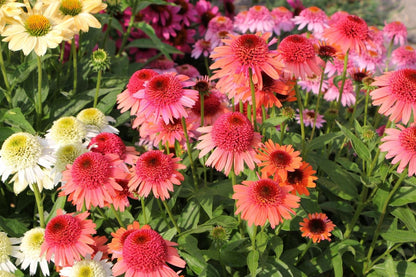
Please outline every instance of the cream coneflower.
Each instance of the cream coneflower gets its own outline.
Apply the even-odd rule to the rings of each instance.
[[[21,192],[29,185],[32,190],[32,184],[36,183],[40,190],[44,188],[49,189],[53,189],[53,183],[50,175],[50,170],[55,161],[55,160],[51,155],[51,149],[49,149],[44,140],[39,137],[34,136],[28,133],[21,132],[12,135],[5,140],[0,151],[0,174],[4,183],[7,180],[9,176],[14,175],[11,180],[14,184],[14,192],[17,194]]]
[[[16,269],[15,265],[11,262],[10,257],[11,256],[12,256],[16,257],[18,252],[19,247],[17,246],[13,246],[19,243],[19,239],[15,238],[9,238],[5,232],[0,232],[0,270],[3,270],[7,272],[14,272]]]
[[[21,240],[19,248],[20,251],[17,254],[16,259],[17,257],[16,265],[20,265],[20,267],[24,270],[29,267],[30,275],[35,275],[39,264],[41,270],[44,275],[49,276],[49,269],[47,261],[45,255],[41,255],[41,246],[44,240],[45,229],[40,227],[36,227],[26,232]]]
[[[104,132],[119,134],[119,130],[113,126],[109,125],[109,122],[115,122],[115,119],[109,116],[105,116],[103,112],[96,108],[88,108],[79,112],[76,118],[85,124],[88,132],[95,135]]]
[[[73,163],[77,157],[84,153],[88,151],[84,145],[80,143],[70,144],[61,146],[55,151],[54,156],[57,159],[51,172],[52,176],[54,176],[54,181],[55,185],[61,182],[62,176],[62,172],[66,170],[66,166]]]
[[[85,124],[72,116],[67,117],[62,117],[54,121],[52,126],[47,132],[45,137],[50,145],[56,148],[65,145],[76,143],[82,143],[87,135],[87,130]]]
[[[112,263],[106,259],[102,259],[103,253],[98,251],[92,260],[91,255],[88,254],[83,260],[75,262],[72,266],[62,268],[59,272],[61,276],[70,277],[90,276],[93,277],[112,277],[112,270],[111,272]]]
[[[21,13],[24,13],[22,7],[26,6],[22,3],[18,2],[15,1],[17,0],[4,0],[0,2],[0,34],[2,33],[6,25],[16,21]]]
[[[48,48],[55,48],[61,43],[64,38],[66,29],[70,27],[72,20],[61,21],[55,17],[55,14],[50,9],[46,9],[42,2],[37,2],[33,9],[29,7],[29,13],[21,13],[19,20],[16,21],[7,26],[2,34],[5,37],[3,41],[9,42],[8,46],[10,50],[15,51],[22,50],[25,55],[29,55],[33,50],[39,56],[44,56]]]

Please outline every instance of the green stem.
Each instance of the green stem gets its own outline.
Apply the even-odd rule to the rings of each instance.
[[[97,75],[97,79],[95,95],[94,100],[93,107],[96,108],[98,100],[98,98],[100,87],[101,79],[102,75],[102,71],[100,70],[99,70]]]
[[[120,217],[119,213],[115,208],[113,204],[111,204],[111,210],[112,210],[114,214],[116,219],[118,222],[120,226],[121,227],[125,228],[125,224],[122,221]]]
[[[144,197],[142,197],[140,198],[141,204],[141,205],[143,213],[143,218],[144,222],[142,222],[146,225],[148,221],[147,222],[146,208],[145,201]]]
[[[132,12],[127,30],[123,35],[122,42],[119,50],[116,56],[117,57],[119,57],[123,51],[127,41],[129,34],[130,36],[131,30],[135,21],[136,11],[138,1],[136,0],[134,2],[133,0],[133,5],[131,10]]]
[[[184,117],[182,117],[182,124],[183,130],[185,137],[186,141],[187,151],[190,161],[192,173],[193,180],[195,188],[196,189],[198,189],[198,180],[196,172],[196,168],[192,157],[191,147],[188,134],[187,131],[186,121]]]
[[[390,42],[387,50],[386,61],[386,65],[385,72],[387,72],[389,68],[390,57],[391,55],[394,43],[394,37],[393,37]]]
[[[255,90],[254,82],[253,81],[252,70],[253,69],[249,68],[249,78],[251,94],[252,102],[252,122],[253,120],[254,131],[258,132],[257,131],[257,124],[256,115],[257,115],[256,111],[257,107],[256,103]]]
[[[285,131],[286,129],[286,120],[284,121],[280,124],[280,144],[283,145]]]
[[[296,267],[305,255],[309,249],[312,244],[312,240],[310,239],[309,239],[307,244],[305,248],[302,252],[298,259],[297,260],[294,265]]]
[[[12,108],[12,104],[11,89],[9,81],[7,76],[7,72],[5,66],[3,58],[2,50],[2,46],[0,43],[0,66],[2,73],[6,89],[4,94],[8,103],[10,108]]]
[[[396,183],[390,192],[385,201],[383,205],[379,220],[375,231],[373,235],[373,237],[369,250],[367,254],[367,260],[365,264],[364,265],[364,274],[368,272],[371,268],[368,267],[368,264],[371,264],[371,259],[377,240],[380,233],[382,224],[387,211],[388,206],[390,201],[394,194],[400,186],[403,181],[407,175],[407,169],[401,173],[401,174],[398,181]]]
[[[41,228],[45,228],[46,225],[45,224],[44,216],[43,201],[41,195],[41,193],[37,184],[38,183],[33,183],[32,186],[35,197],[36,202],[39,215],[40,225]]]
[[[179,235],[181,232],[181,231],[175,219],[174,218],[170,208],[169,207],[166,202],[166,201],[161,200],[163,201],[162,202],[168,214],[170,219],[175,227]]]
[[[73,62],[73,86],[72,95],[75,95],[77,90],[77,77],[78,73],[77,68],[78,68],[77,63],[77,52],[75,39],[73,36],[71,46]],[[79,37],[80,39],[80,36]]]
[[[399,243],[394,246],[388,249],[381,255],[374,260],[369,266],[369,268],[372,268],[378,261],[382,259],[390,253],[395,250],[401,246],[402,246],[402,243]]]
[[[366,126],[367,122],[368,105],[369,99],[369,90],[366,90],[365,103],[364,109],[364,113],[363,126]]]
[[[105,50],[106,43],[109,36],[109,32],[112,24],[113,16],[110,16],[107,26],[107,28],[105,32],[103,41],[102,45],[102,49],[103,47]]]
[[[253,250],[256,250],[256,241],[257,229],[258,229],[256,225],[254,225],[253,233],[251,237],[251,241]]]
[[[323,94],[322,91],[323,82],[325,73],[324,73],[326,66],[327,62],[326,60],[323,68],[320,80],[318,96],[317,97],[317,101],[315,109],[316,116],[314,118],[313,125],[310,137],[310,140],[314,139],[313,138],[316,127],[317,115],[319,113],[320,101],[322,94]]]
[[[37,55],[38,76],[38,86],[37,97],[37,101],[34,101],[37,103],[36,107],[37,118],[36,123],[37,121],[37,127],[40,128],[40,124],[42,116],[42,64],[41,57]]]
[[[206,68],[207,74],[210,78],[211,76],[211,71],[209,67],[208,57],[204,56],[204,63]]]
[[[337,110],[340,111],[341,103],[342,94],[344,89],[346,79],[347,67],[349,55],[349,49],[348,49],[345,55],[344,60],[344,64],[343,71],[341,77],[341,85],[339,89],[339,94],[337,106]]]
[[[352,219],[351,220],[347,226],[344,235],[344,239],[347,239],[350,235],[362,211],[365,206],[366,200],[368,193],[368,187],[366,186],[365,185],[360,195],[360,199]]]
[[[296,82],[295,87],[296,94],[299,110],[300,121],[301,131],[301,145],[302,153],[304,152],[305,140],[305,128],[303,118],[303,107],[299,90],[299,87],[297,83]]]
[[[232,166],[232,167],[229,174],[231,178],[231,183],[233,188],[235,184],[236,186],[236,175],[234,171],[234,166]]]
[[[356,83],[355,89],[356,95],[355,103],[353,109],[351,116],[349,120],[349,123],[351,126],[355,118],[355,114],[357,109],[360,91],[360,87],[359,83]]]
[[[204,93],[200,93],[199,98],[200,96],[200,109],[201,123],[201,127],[205,126],[204,125],[204,112],[205,114],[204,107]]]

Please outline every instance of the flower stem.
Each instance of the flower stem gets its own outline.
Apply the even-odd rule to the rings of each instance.
[[[305,128],[303,118],[303,107],[299,90],[299,87],[297,83],[296,82],[295,87],[296,94],[299,110],[300,121],[301,131],[301,145],[302,153],[304,152],[305,140]]]
[[[35,197],[36,202],[39,215],[40,225],[41,228],[45,228],[46,225],[45,224],[44,215],[43,202],[39,188],[37,184],[38,183],[33,183],[32,186]]]
[[[179,235],[181,232],[181,231],[175,219],[174,218],[170,208],[169,207],[166,202],[166,201],[161,200],[163,201],[160,202],[162,202],[168,214],[170,219],[175,227]]]
[[[351,116],[349,120],[349,122],[350,126],[353,122],[355,118],[355,114],[357,109],[359,96],[361,89],[360,90],[360,86],[357,82],[356,84],[355,90],[356,94],[356,97],[355,102]]]
[[[101,80],[102,74],[102,72],[103,71],[99,70],[97,75],[97,79],[95,95],[94,99],[93,108],[96,108],[97,105],[99,92]]]
[[[37,97],[37,101],[34,101],[37,103],[36,107],[37,121],[36,119],[37,126],[39,129],[42,116],[42,64],[41,57],[39,56],[37,56],[38,76],[38,86]]]
[[[209,67],[208,57],[204,56],[204,62],[207,72],[207,74],[210,78],[211,76],[211,71]]]
[[[8,103],[10,108],[12,108],[11,88],[7,76],[7,72],[4,63],[1,43],[0,46],[0,66],[2,73],[6,89],[4,94]]]
[[[142,197],[140,198],[141,204],[141,205],[143,213],[143,218],[145,226],[147,224],[147,220],[146,209],[145,201],[144,197]]]
[[[135,20],[137,4],[138,2],[139,1],[135,0],[133,2],[132,10],[131,8],[132,13],[130,17],[129,26],[128,24],[127,30],[123,35],[122,42],[120,46],[119,50],[116,56],[117,57],[119,57],[123,51],[127,41],[128,37],[130,34]]]
[[[297,260],[294,265],[296,267],[305,255],[309,249],[312,244],[312,240],[310,239],[309,239],[307,244],[305,248],[302,252],[298,259]]]
[[[364,113],[363,126],[366,126],[367,122],[368,105],[369,99],[369,90],[366,90],[365,103],[364,109]]]
[[[322,94],[322,88],[325,72],[327,62],[326,60],[323,68],[320,80],[319,89],[315,110],[316,115],[315,115],[313,123],[312,132],[311,130],[310,140],[314,139],[313,138],[316,127],[317,115],[319,113],[320,101]]]
[[[73,86],[72,95],[75,95],[77,90],[77,74],[78,76],[77,67],[77,51],[76,46],[75,37],[73,37],[72,40],[71,46],[73,62]]]
[[[341,77],[341,85],[339,89],[339,94],[337,106],[337,110],[340,111],[341,103],[342,94],[344,89],[346,78],[347,67],[348,63],[349,53],[349,49],[348,49],[345,55],[344,60],[344,64],[343,71]]]
[[[113,204],[111,204],[111,210],[112,210],[114,214],[116,219],[121,227],[125,228],[125,226],[120,217],[119,213],[115,208]]]
[[[192,156],[191,147],[188,134],[187,131],[186,121],[184,117],[182,117],[182,124],[183,130],[185,137],[186,141],[187,151],[190,161],[191,166],[192,174],[194,185],[197,190],[198,187],[198,179],[197,177],[195,165]]]
[[[252,102],[252,118],[254,129],[254,131],[257,131],[257,124],[256,115],[257,115],[256,111],[257,107],[256,103],[255,90],[254,82],[253,81],[252,70],[253,69],[249,68],[249,78],[251,94]]]
[[[360,195],[360,199],[354,214],[351,220],[347,226],[344,235],[344,239],[347,239],[350,235],[364,207],[365,207],[367,195],[368,195],[368,187],[366,186],[365,185]]]

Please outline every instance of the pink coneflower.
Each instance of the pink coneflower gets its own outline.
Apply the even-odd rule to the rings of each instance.
[[[398,21],[393,21],[395,22],[387,23],[385,21],[385,25],[383,31],[385,38],[390,41],[393,41],[394,44],[402,46],[406,44],[407,40],[407,29],[405,25],[402,22]]]
[[[319,242],[322,240],[326,240],[331,241],[330,237],[333,230],[335,226],[331,220],[323,213],[315,213],[313,214],[308,214],[308,218],[304,218],[302,222],[300,222],[300,231],[302,231],[302,237],[307,237],[312,239],[313,243]]]
[[[160,74],[170,72],[176,72],[175,68],[174,70],[175,62],[170,59],[169,59],[164,55],[161,56],[149,63],[148,67],[152,69],[156,72]]]
[[[175,37],[178,30],[182,28],[180,23],[182,18],[179,14],[180,6],[166,5],[162,5],[152,4],[143,9],[141,13],[143,16],[143,21],[147,22],[152,25],[158,37],[162,37],[167,40],[171,37]]]
[[[194,79],[200,75],[199,71],[193,66],[189,64],[185,64],[177,66],[175,68],[179,75],[180,74],[185,75],[193,79]]]
[[[416,52],[414,48],[408,45],[404,46],[401,46],[394,50],[393,51],[391,57],[391,62],[395,65],[397,69],[401,69],[408,68],[416,69]]]
[[[292,189],[290,193],[294,194],[298,193],[300,195],[304,195],[308,196],[310,194],[307,188],[313,188],[317,186],[314,181],[318,178],[312,174],[317,173],[308,162],[303,161],[300,167],[292,171],[287,171],[287,177],[281,185],[293,187],[293,191]]]
[[[365,21],[359,17],[354,15],[350,15],[346,16],[342,16],[339,21],[335,22],[327,28],[324,32],[324,36],[330,44],[338,44],[345,54],[350,49],[360,53],[366,49],[365,42],[369,40],[369,34],[368,27]]]
[[[120,137],[115,134],[111,133],[101,133],[96,136],[92,138],[88,146],[92,152],[97,152],[103,154],[116,154],[122,160],[128,164],[133,164],[136,158],[139,153],[135,150],[134,146],[126,146]]]
[[[292,21],[293,15],[293,13],[286,8],[282,6],[283,7],[278,7],[274,8],[271,12],[271,14],[274,19],[275,26],[274,26],[273,30],[276,35],[280,36],[282,32],[289,32],[293,30],[295,26],[294,22]]]
[[[117,101],[118,105],[117,108],[120,109],[120,112],[123,113],[130,109],[132,115],[136,113],[139,105],[139,100],[133,97],[133,94],[144,88],[144,83],[149,80],[158,73],[150,69],[142,69],[135,72],[130,78],[126,90],[125,90],[117,96]]]
[[[200,34],[204,34],[206,30],[211,19],[218,15],[220,15],[218,6],[212,6],[210,1],[200,0],[195,4],[195,8],[198,14],[197,21],[198,27],[199,25],[198,30]]]
[[[237,175],[244,170],[244,162],[250,169],[254,169],[255,163],[259,161],[255,156],[255,148],[259,146],[261,142],[261,135],[255,132],[251,123],[246,116],[239,112],[224,113],[215,121],[213,126],[201,127],[196,130],[204,134],[199,137],[200,143],[195,147],[200,150],[199,158],[203,157],[212,150],[214,150],[206,162],[206,165],[215,167],[219,171],[223,170],[227,177],[232,168]]]
[[[237,209],[235,212],[236,215],[241,213],[241,218],[248,221],[248,225],[265,226],[267,219],[273,229],[285,219],[289,219],[297,213],[292,209],[299,207],[300,197],[288,193],[293,189],[291,186],[280,186],[279,183],[270,179],[261,179],[257,181],[243,181],[241,185],[235,185],[233,188],[235,193],[234,193],[232,198],[237,200],[236,203]]]
[[[401,120],[406,125],[409,121],[413,110],[414,115],[416,111],[416,103],[415,99],[416,91],[416,69],[402,69],[392,72],[385,72],[382,76],[375,77],[375,81],[372,85],[380,87],[370,93],[373,100],[373,105],[380,106],[379,113],[389,116],[391,121],[398,122]]]
[[[342,74],[344,65],[344,55],[340,56],[338,56],[333,59],[332,62],[329,62],[326,64],[325,71],[323,71],[327,74],[328,78],[335,76],[333,75],[337,76]],[[352,69],[354,66],[353,61],[350,59],[348,59],[347,64],[347,71]]]
[[[57,215],[48,222],[45,230],[44,241],[41,247],[41,257],[44,253],[46,258],[49,261],[53,260],[56,266],[69,266],[73,265],[75,261],[80,261],[82,256],[93,253],[94,249],[89,246],[95,243],[91,235],[96,233],[95,229],[96,225],[92,220],[86,219],[90,213],[84,212],[77,215],[72,214],[64,214],[62,210],[58,208]]]
[[[104,155],[100,153],[88,152],[79,156],[72,165],[67,165],[67,170],[62,173],[63,177],[62,178],[63,183],[59,196],[69,195],[68,200],[72,202],[76,207],[77,211],[81,211],[84,205],[88,209],[94,206],[104,207],[105,202],[112,202],[112,198],[116,195],[116,190],[122,190],[122,188],[116,181],[116,179],[123,179],[127,177],[127,169],[120,166],[123,162],[115,155],[110,154]]]
[[[173,158],[173,154],[166,155],[162,151],[156,150],[152,150],[141,155],[138,159],[135,166],[132,169],[132,176],[128,184],[130,191],[136,192],[139,196],[146,197],[149,195],[150,191],[152,191],[154,196],[163,200],[170,198],[169,191],[173,191],[173,185],[180,185],[184,178],[182,174],[177,171],[186,168],[184,164],[179,164],[180,158]]]
[[[341,103],[344,107],[349,106],[351,106],[356,102],[354,90],[353,83],[351,79],[346,79],[345,82],[344,87],[341,98]],[[338,101],[339,95],[339,89],[341,85],[342,80],[338,81],[337,87],[334,83],[335,78],[330,78],[332,79],[328,80],[329,86],[324,96],[324,99],[328,101]]]
[[[313,127],[315,118],[316,118],[316,123],[315,127],[318,129],[323,127],[323,123],[327,122],[326,121],[323,117],[323,115],[321,115],[315,112],[314,110],[304,109],[303,112],[303,121],[305,126],[308,126]],[[300,124],[300,115],[298,114],[297,113],[295,117],[297,123]]]
[[[183,23],[187,26],[189,26],[197,21],[197,16],[198,16],[197,12],[194,7],[193,4],[189,3],[189,0],[174,0],[173,2],[181,7],[180,11],[179,9],[179,13],[182,17],[181,19]]]
[[[272,32],[275,25],[274,19],[269,10],[264,6],[257,5],[250,8],[249,9],[246,15],[245,20],[246,25],[247,29],[242,29],[241,26],[243,25],[236,25],[235,23],[235,28],[243,33],[249,31],[252,33],[260,32],[263,33],[268,32]]]
[[[191,57],[195,59],[197,59],[202,55],[207,58],[210,54],[213,48],[211,43],[209,40],[201,39],[199,41],[198,39],[194,45],[194,48],[191,53]]]
[[[387,159],[394,158],[390,163],[395,164],[399,163],[397,170],[401,174],[408,165],[408,176],[410,177],[416,173],[416,126],[413,122],[409,127],[405,128],[407,127],[401,125],[397,125],[398,129],[391,128],[385,129],[386,136],[381,139],[382,143],[380,146],[380,151],[387,152],[386,157]]]
[[[134,231],[128,234],[124,241],[122,248],[122,254],[112,269],[115,276],[121,275],[125,272],[125,276],[132,277],[143,277],[166,276],[179,276],[166,263],[172,264],[174,266],[182,268],[186,265],[185,261],[181,259],[175,247],[178,244],[162,239],[164,238],[155,231],[151,229],[143,228]]]
[[[328,23],[329,25],[333,25],[335,23],[339,21],[345,17],[349,16],[349,13],[345,11],[338,11],[336,12],[330,16]]]
[[[171,37],[168,42],[168,44],[170,44],[176,48],[180,51],[187,54],[187,53],[191,53],[192,48],[191,47],[195,42],[194,37],[196,33],[197,32],[193,29],[183,26],[179,31],[178,29],[176,36]],[[182,55],[175,54],[175,56],[179,56],[181,57],[184,55],[180,54]]]
[[[350,57],[355,63],[358,67],[362,69],[366,69],[370,71],[374,71],[378,70],[383,71],[383,68],[385,64],[386,53],[384,51],[380,52],[368,49],[367,51],[364,51],[360,54],[352,53]]]
[[[107,202],[106,201],[105,206],[110,207],[113,205],[115,209],[121,211],[119,212],[124,212],[125,208],[130,206],[129,198],[136,199],[138,198],[134,196],[134,195],[129,189],[128,184],[129,180],[127,179],[116,179],[117,184],[123,189],[121,190],[115,190],[115,194],[112,198],[111,202]]]
[[[304,90],[307,92],[312,92],[312,93],[317,95],[319,94],[320,80],[321,77],[316,75],[312,75],[302,80],[298,81],[298,85]],[[328,87],[328,83],[327,80],[324,79],[322,83],[321,92],[326,91]]]
[[[217,84],[221,87],[220,82],[226,82],[224,77],[231,76],[235,83],[245,85],[249,77],[249,69],[251,69],[254,84],[258,84],[260,90],[262,87],[262,71],[274,79],[279,79],[279,72],[283,66],[280,61],[276,58],[277,54],[276,51],[271,51],[268,47],[276,42],[272,39],[268,44],[267,42],[271,35],[271,33],[266,33],[264,34],[248,34],[236,36],[230,34],[228,39],[222,41],[226,44],[215,48],[213,54],[210,55],[216,61],[209,67],[212,69],[217,69],[211,79],[221,79]]]
[[[309,7],[302,10],[299,15],[294,17],[293,20],[295,24],[299,25],[297,30],[302,30],[303,28],[307,26],[308,31],[318,34],[322,33],[325,28],[328,27],[328,23],[327,25],[328,18],[325,12],[319,8],[315,6],[311,6],[313,7]]]
[[[294,75],[295,78],[305,78],[311,75],[316,75],[321,76],[322,70],[319,65],[320,60],[316,55],[313,45],[308,39],[300,35],[290,35],[282,40],[278,47],[279,56],[281,60],[285,65],[285,69],[290,75]]]
[[[219,15],[210,20],[208,26],[208,28],[205,34],[205,39],[209,41],[211,41],[215,40],[218,32],[223,31],[232,32],[233,30],[233,23],[231,19],[227,17]]]
[[[158,120],[161,117],[164,121],[167,124],[175,119],[189,116],[185,108],[189,108],[193,106],[198,96],[198,91],[191,89],[185,89],[185,87],[193,86],[195,82],[189,81],[189,76],[181,75],[177,75],[174,73],[166,73],[154,77],[145,84],[145,88],[136,93],[134,97],[140,99],[140,106],[138,110],[138,114],[145,114],[149,118]]]

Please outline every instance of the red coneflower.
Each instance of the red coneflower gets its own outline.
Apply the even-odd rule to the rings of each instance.
[[[302,222],[300,222],[300,231],[303,231],[302,236],[312,239],[314,243],[318,242],[318,243],[322,240],[326,240],[331,241],[330,237],[331,233],[335,226],[331,220],[323,213],[315,213],[313,214],[308,214],[308,218],[304,218]]]
[[[402,69],[392,72],[385,72],[382,76],[375,77],[375,81],[371,84],[380,88],[373,90],[370,94],[373,101],[373,105],[380,106],[379,113],[390,116],[390,120],[395,122],[402,121],[405,125],[410,121],[411,114],[416,112],[416,69]]]
[[[187,168],[184,164],[179,164],[180,158],[173,158],[173,154],[168,155],[158,150],[152,150],[141,155],[137,160],[136,164],[132,169],[132,176],[128,184],[130,191],[136,192],[139,196],[146,197],[149,195],[150,191],[152,191],[154,196],[163,200],[170,198],[169,191],[173,191],[173,185],[180,185],[184,178],[182,174],[177,171],[178,170]]]
[[[316,187],[315,180],[319,178],[315,177],[317,176],[313,176],[316,172],[309,163],[303,161],[301,166],[293,171],[287,172],[287,176],[286,180],[281,184],[285,186],[288,185],[294,188],[291,192],[296,195],[296,192],[301,195],[303,194],[308,196],[310,194],[307,188],[312,188]]]
[[[196,130],[204,134],[199,137],[200,143],[195,147],[200,150],[199,158],[203,157],[212,150],[214,150],[207,160],[205,165],[214,167],[219,171],[223,170],[227,177],[232,168],[237,175],[244,170],[244,164],[247,164],[250,169],[254,169],[255,163],[259,161],[255,156],[255,152],[254,148],[258,147],[261,142],[261,135],[255,131],[251,123],[246,116],[239,112],[232,112],[224,114],[217,119],[213,126],[201,127]]]
[[[95,223],[91,220],[86,219],[90,213],[86,212],[76,215],[72,214],[64,214],[62,210],[58,209],[55,217],[50,220],[46,226],[44,238],[44,241],[41,247],[41,257],[45,252],[45,257],[49,262],[53,259],[55,264],[59,266],[71,266],[76,261],[80,261],[82,256],[84,257],[88,254],[92,254],[94,250],[90,245],[94,244],[94,241],[91,235],[96,233],[95,227],[96,227]]]
[[[122,246],[122,254],[118,259],[112,270],[114,275],[118,276],[125,273],[125,276],[132,277],[143,277],[166,276],[178,276],[166,263],[172,264],[174,266],[182,268],[185,267],[186,263],[178,254],[177,248],[172,247],[177,245],[176,243],[164,240],[162,236],[152,229],[141,229],[135,230],[126,237]]]
[[[285,219],[289,219],[297,213],[292,209],[299,207],[300,197],[294,195],[289,193],[293,188],[290,186],[280,186],[279,183],[270,179],[261,179],[257,181],[243,181],[241,185],[236,185],[233,187],[235,192],[232,198],[237,200],[236,203],[237,209],[235,214],[241,213],[241,218],[248,221],[249,226],[253,225],[262,226],[266,223],[267,219],[273,229]]]

